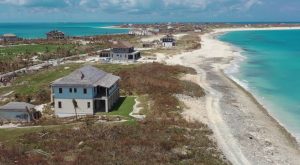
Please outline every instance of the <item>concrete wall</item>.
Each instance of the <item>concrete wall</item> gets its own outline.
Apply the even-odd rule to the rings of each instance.
[[[30,115],[26,112],[20,112],[4,111],[0,111],[0,120],[7,120],[16,121],[29,122],[30,120]]]
[[[163,42],[162,45],[163,43],[163,47],[170,48],[174,46],[174,43],[172,42]]]
[[[74,89],[74,87],[53,87],[53,92],[56,99],[74,99],[72,98],[79,99],[93,99],[96,94],[93,87],[85,88],[87,89],[87,93],[85,95],[83,91],[85,89],[82,87],[76,87],[77,91],[75,94]],[[59,93],[59,88],[62,88],[63,92],[61,93]],[[72,93],[68,90],[71,88],[72,88]]]
[[[55,115],[62,117],[75,116],[75,112],[73,104],[72,99],[55,99]],[[94,114],[94,110],[93,109],[94,105],[93,99],[74,99],[76,100],[78,105],[77,112],[78,115],[92,115]],[[58,102],[61,102],[62,104],[62,108],[59,108],[58,106]],[[90,107],[89,109],[87,105],[89,101],[90,103]]]
[[[130,53],[111,53],[111,59],[115,60],[126,61],[133,60],[137,60],[137,58],[135,58],[135,54],[136,55],[140,53],[137,51],[136,52]],[[129,59],[130,54],[131,55],[134,57],[131,59]]]
[[[92,87],[86,88],[88,93],[84,94],[83,91],[84,87],[76,87],[77,91],[75,94],[74,89],[73,87],[71,93],[69,87],[62,87],[61,86],[63,92],[59,94],[59,89],[60,87],[53,87],[55,110],[55,115],[62,117],[75,116],[75,111],[72,99],[76,100],[78,105],[77,112],[78,115],[93,115],[94,113],[94,100],[97,94],[97,89]],[[105,108],[107,112],[110,110],[119,98],[119,84],[117,83],[112,86],[112,87],[108,89],[109,95],[108,99],[107,97],[103,98],[104,99],[106,104],[104,108]],[[61,102],[62,107],[60,109],[59,106],[59,102]],[[90,102],[90,108],[88,108],[88,102]]]

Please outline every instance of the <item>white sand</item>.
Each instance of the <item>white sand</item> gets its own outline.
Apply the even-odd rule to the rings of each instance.
[[[120,26],[107,26],[105,27],[98,27],[96,28],[109,29],[118,29],[116,30],[121,29],[133,29],[131,28],[124,28]]]
[[[133,110],[129,115],[139,120],[143,120],[146,116],[145,115],[141,115],[140,112],[142,109],[142,107],[139,107],[140,103],[136,97],[135,99],[135,104],[133,108]]]
[[[201,36],[202,40],[202,49],[184,53],[171,57],[163,57],[162,53],[158,57],[161,61],[170,64],[178,64],[194,68],[198,74],[197,76],[189,75],[183,78],[196,82],[206,90],[206,97],[195,100],[196,99],[180,98],[189,108],[182,113],[186,119],[193,121],[197,120],[208,124],[213,131],[217,142],[220,148],[229,160],[234,164],[240,164],[244,165],[251,164],[300,164],[300,154],[299,147],[294,138],[270,116],[266,110],[257,102],[253,96],[230,79],[223,73],[224,69],[231,67],[230,62],[240,56],[230,45],[214,39],[214,37],[217,33],[221,33],[238,30],[269,30],[270,28],[241,28],[237,29],[219,29],[212,33]],[[271,28],[272,30],[285,29],[292,29],[290,28]]]
[[[181,33],[179,34],[175,34],[174,36],[176,40],[178,40],[187,35],[189,35],[185,33]]]
[[[151,35],[153,36],[144,37],[140,40],[143,42],[152,42],[156,40],[160,40],[164,35]]]
[[[0,129],[15,128],[16,128],[20,125],[16,124],[10,123],[9,124],[5,124],[0,126]]]

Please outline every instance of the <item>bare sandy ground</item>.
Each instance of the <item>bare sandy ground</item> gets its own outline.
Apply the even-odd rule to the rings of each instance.
[[[218,33],[237,30],[260,30],[258,29],[219,29],[212,33],[201,36],[202,40],[202,49],[177,55],[172,57],[167,57],[160,53],[158,57],[159,61],[169,64],[177,64],[192,67],[197,71],[198,75],[188,75],[183,78],[197,83],[206,90],[206,97],[198,99],[185,97],[179,98],[189,107],[182,114],[187,120],[204,122],[213,130],[216,140],[220,148],[228,159],[234,164],[240,165],[257,164],[261,165],[286,164],[300,164],[300,155],[299,146],[294,138],[273,118],[267,112],[256,100],[253,96],[236,83],[229,78],[224,74],[223,70],[231,66],[231,61],[241,56],[229,45],[213,38]],[[273,28],[274,30],[283,28]]]
[[[161,35],[156,35],[145,37],[140,40],[143,42],[151,42],[156,40],[160,40],[164,35],[163,35],[159,34]],[[184,33],[181,33],[179,34],[175,34],[174,37],[177,41],[178,40],[182,38],[184,36],[188,34]]]

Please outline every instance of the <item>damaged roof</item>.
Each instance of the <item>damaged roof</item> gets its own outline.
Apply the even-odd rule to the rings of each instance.
[[[108,88],[110,87],[117,82],[120,78],[120,77],[105,72],[89,65],[88,65],[76,70],[67,76],[64,77],[57,80],[52,83],[52,86],[56,87],[73,86],[80,86],[89,87],[100,86]]]
[[[11,102],[5,105],[0,107],[0,112],[1,110],[4,111],[27,111],[26,106],[29,109],[31,109],[35,107],[36,106],[25,102]]]

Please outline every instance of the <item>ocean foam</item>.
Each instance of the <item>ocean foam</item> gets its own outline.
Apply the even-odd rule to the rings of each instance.
[[[277,122],[280,125],[285,128],[287,128],[288,132],[296,139],[299,144],[300,140],[300,132],[298,132],[298,130],[291,129],[288,124],[286,124],[280,121],[281,115],[280,117],[278,113],[275,112],[280,112],[280,110],[276,105],[272,104],[270,100],[267,100],[264,96],[260,95],[256,88],[250,85],[248,81],[246,80],[240,79],[238,78],[238,74],[240,74],[241,65],[247,58],[244,54],[248,51],[246,50],[226,42],[222,41],[217,37],[215,38],[217,39],[231,47],[232,55],[233,53],[235,58],[234,58],[229,65],[224,71],[224,72],[227,76],[246,90],[254,96],[257,100]],[[268,110],[272,109],[272,111]]]

